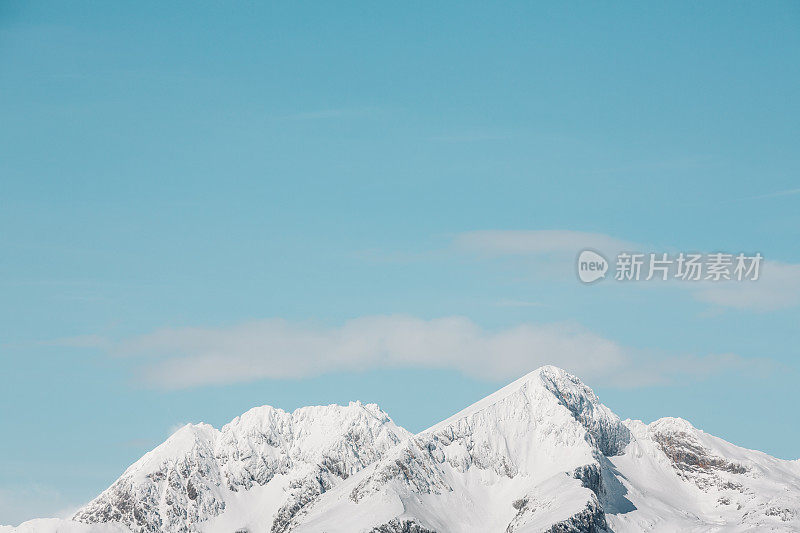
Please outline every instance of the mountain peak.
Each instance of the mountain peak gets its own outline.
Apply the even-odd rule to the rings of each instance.
[[[600,402],[596,394],[578,378],[562,369],[550,365],[541,367],[535,371],[538,375],[545,388],[553,394],[563,406],[569,410],[577,421],[581,423],[593,438],[598,448],[607,456],[619,454],[630,441],[631,437],[630,433],[616,414]]]
[[[556,366],[547,365],[538,368],[429,429],[424,433],[433,433],[458,423],[462,420],[469,418],[498,416],[502,417],[509,412],[515,417],[522,416],[522,411],[527,412],[527,417],[532,420],[539,419],[546,413],[557,413],[556,405],[568,412],[551,419],[551,422],[558,421],[563,424],[578,422],[588,434],[587,439],[605,455],[617,455],[630,442],[630,433],[616,414],[601,403],[595,393],[577,377]]]
[[[538,387],[543,386],[552,393],[558,396],[578,396],[591,403],[599,403],[599,399],[594,392],[577,377],[564,369],[553,365],[544,365],[532,371],[499,390],[486,398],[499,397],[513,393],[525,387]]]
[[[502,402],[513,395],[524,394],[531,389],[542,389],[549,382],[568,380],[579,380],[561,368],[549,364],[538,368],[519,378],[498,390],[436,425],[435,427],[446,425],[454,420],[476,413]]]
[[[186,455],[186,453],[199,448],[212,450],[220,432],[209,424],[204,423],[194,424],[189,423],[182,426],[175,431],[161,444],[143,456],[129,467],[123,475],[133,475],[143,472],[147,472],[158,467],[166,461],[173,461]]]
[[[679,417],[663,417],[649,424],[649,429],[657,433],[691,433],[697,430],[689,421]]]

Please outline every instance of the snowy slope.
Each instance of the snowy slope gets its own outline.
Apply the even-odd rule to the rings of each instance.
[[[736,446],[698,430],[682,419],[665,418],[649,424],[617,418],[579,379],[555,367],[542,367],[442,422],[414,436],[397,426],[375,405],[308,407],[289,413],[269,407],[255,408],[218,430],[203,424],[186,426],[126,470],[115,483],[76,514],[72,521],[32,521],[8,532],[116,533],[127,532],[401,533],[670,531],[800,531],[800,461],[785,461]]]

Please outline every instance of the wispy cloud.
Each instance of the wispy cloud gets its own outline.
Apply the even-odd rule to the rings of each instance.
[[[576,254],[583,249],[589,248],[609,252],[624,250],[636,249],[637,245],[630,242],[600,233],[566,230],[482,230],[462,233],[456,236],[453,243],[459,249],[492,255],[517,255],[563,253]]]
[[[793,188],[795,189],[790,189],[763,194],[743,198],[740,200],[749,200],[764,199],[795,195],[800,194],[800,188]]]
[[[573,323],[527,323],[500,329],[486,330],[465,317],[447,317],[427,320],[411,316],[361,316],[336,327],[325,327],[279,319],[268,319],[222,328],[188,328],[166,329],[115,343],[110,352],[118,355],[136,358],[142,380],[155,387],[170,389],[226,384],[264,379],[304,378],[332,372],[404,367],[453,369],[478,378],[501,381],[517,377],[545,364],[561,366],[592,382],[624,386],[648,385],[667,382],[678,374],[683,378],[697,375],[694,368],[669,363],[671,359],[623,346]],[[733,356],[692,356],[694,361],[722,371],[748,365],[749,361]]]
[[[654,250],[651,245],[639,244],[606,234],[567,230],[486,230],[461,233],[453,239],[453,245],[457,250],[466,251],[485,256],[526,256],[541,263],[541,272],[559,272],[565,276],[572,276],[576,254],[583,249],[595,249],[611,261],[621,251],[648,253],[652,251],[668,252],[664,249]],[[763,260],[760,277],[757,281],[686,282],[668,281],[639,282],[636,286],[644,288],[655,286],[673,289],[682,289],[699,301],[723,308],[730,308],[763,312],[789,308],[800,305],[800,264],[792,264],[769,260]],[[554,261],[560,266],[557,270],[553,266]]]
[[[695,286],[694,295],[698,300],[719,306],[740,309],[746,309],[764,312],[793,307],[800,305],[800,264],[790,264],[774,261],[765,261],[761,268],[760,278],[756,281],[739,282],[733,281],[712,282],[704,283]]]

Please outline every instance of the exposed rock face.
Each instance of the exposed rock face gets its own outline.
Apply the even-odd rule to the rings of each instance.
[[[631,437],[630,432],[613,412],[601,403],[593,391],[581,382],[578,378],[555,367],[543,367],[540,371],[544,385],[572,414],[585,428],[598,450],[605,455],[611,456],[621,453],[630,441]]]
[[[545,533],[607,533],[609,530],[605,515],[602,508],[597,500],[591,500],[585,509],[569,518],[554,524]]]
[[[674,467],[680,472],[703,473],[720,470],[738,474],[744,474],[749,470],[745,466],[711,454],[709,450],[705,448],[691,435],[685,432],[670,433],[664,432],[656,432],[653,439],[658,443],[662,450],[673,463]]]
[[[395,519],[380,526],[373,528],[369,533],[438,533],[434,531],[420,526],[413,521],[407,520],[400,521],[400,520]]]
[[[211,516],[215,516],[225,509],[225,503],[219,491],[224,478],[215,459],[214,445],[216,430],[205,425],[183,427],[162,446],[167,451],[179,451],[167,460],[157,460],[149,454],[138,462],[99,497],[75,514],[75,520],[90,523],[119,522],[127,525],[134,532],[148,532],[163,531],[186,532],[191,531],[191,525]]]
[[[390,482],[398,482],[404,484],[411,491],[418,494],[440,494],[445,491],[453,491],[452,487],[448,485],[437,465],[444,460],[444,456],[436,453],[436,448],[430,448],[416,438],[407,442],[406,446],[394,451],[367,476],[355,486],[350,494],[350,499],[356,503],[368,496],[378,493]]]

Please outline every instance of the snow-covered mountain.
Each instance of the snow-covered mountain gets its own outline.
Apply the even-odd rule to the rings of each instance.
[[[700,531],[800,531],[800,461],[786,461],[733,445],[694,428],[686,420],[666,418],[647,425],[639,421],[621,421],[578,378],[550,365],[537,370],[416,436],[395,425],[376,405],[308,407],[289,413],[269,407],[255,408],[218,430],[208,425],[187,425],[131,466],[114,484],[75,514],[72,520],[35,520],[0,532],[61,532],[390,533]]]

